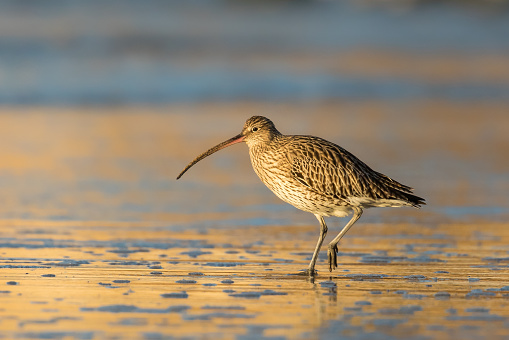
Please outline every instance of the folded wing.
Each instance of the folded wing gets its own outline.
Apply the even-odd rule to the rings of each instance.
[[[288,152],[288,160],[291,165],[292,176],[299,182],[315,192],[327,197],[347,201],[351,198],[391,199],[404,201],[416,207],[424,203],[424,199],[411,194],[413,189],[394,180],[372,169],[352,154],[335,144],[317,137],[305,136],[296,136],[297,138],[292,139],[291,146],[287,148]]]

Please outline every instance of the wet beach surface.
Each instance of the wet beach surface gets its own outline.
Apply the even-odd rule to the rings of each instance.
[[[509,337],[509,44],[509,13],[505,2],[401,2],[271,2],[208,1],[205,8],[193,2],[158,1],[0,1],[0,339],[338,339],[505,339]],[[296,274],[307,267],[320,230],[315,217],[281,202],[261,183],[252,170],[246,145],[236,145],[198,163],[177,182],[174,178],[196,155],[239,132],[245,120],[254,114],[270,117],[282,133],[317,135],[341,145],[376,170],[413,187],[428,203],[421,209],[369,209],[341,241],[338,270],[328,273],[324,246],[317,264],[318,276],[313,280]],[[327,244],[347,221],[329,217]]]
[[[384,101],[277,104],[246,103],[181,105],[153,108],[62,109],[11,108],[2,111],[2,190],[0,250],[1,291],[0,324],[4,338],[85,339],[106,338],[175,339],[220,337],[233,339],[270,338],[334,338],[341,336],[357,339],[428,338],[505,338],[509,333],[509,234],[507,222],[507,159],[496,156],[507,150],[505,103],[486,103],[473,107],[461,104],[428,102],[388,103]],[[251,169],[245,145],[237,145],[201,162],[177,182],[174,178],[196,154],[239,131],[245,116],[261,112],[271,117],[283,132],[319,134],[344,146],[377,169],[413,186],[429,203],[421,209],[370,209],[340,243],[340,267],[329,274],[323,249],[320,254],[315,282],[296,274],[307,266],[320,229],[314,217],[279,201],[259,181]],[[328,218],[328,242],[346,221]],[[391,114],[414,107],[411,117],[391,120]],[[447,111],[450,123],[468,117],[460,127],[435,119]],[[492,119],[479,118],[474,112],[485,109]],[[357,124],[372,120],[379,123],[360,129]],[[443,156],[431,151],[442,145]],[[455,134],[442,133],[440,129],[455,129]],[[201,122],[199,131],[189,120]],[[349,117],[352,111],[358,112],[357,119]],[[312,120],[307,113],[317,111]]]
[[[315,227],[269,226],[239,229],[210,229],[205,232],[169,232],[165,227],[127,223],[43,223],[9,222],[8,227],[16,227],[16,232],[4,233],[1,267],[3,272],[0,311],[3,335],[8,338],[142,338],[146,339],[219,337],[224,338],[304,338],[329,337],[422,339],[427,338],[505,338],[509,332],[509,285],[507,242],[507,224],[496,223],[484,224],[480,233],[478,224],[449,224],[432,227],[415,224],[378,225],[362,224],[345,239],[340,250],[341,264],[335,272],[327,273],[324,252],[318,264],[319,273],[314,282],[294,274],[308,265],[317,231]]]

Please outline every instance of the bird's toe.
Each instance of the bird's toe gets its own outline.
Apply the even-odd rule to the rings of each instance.
[[[305,274],[303,275],[311,276],[315,276],[317,274],[316,270],[312,269],[308,269],[310,268],[306,269],[303,273]]]
[[[335,255],[331,247],[329,247],[327,251],[328,258],[329,270],[331,273],[333,269],[334,259],[334,255]]]
[[[317,273],[315,269],[311,270],[308,268],[309,269],[302,270],[297,273],[293,274],[289,274],[289,275],[302,276],[315,276]]]
[[[329,245],[328,250],[328,255],[329,271],[332,272],[332,270],[337,268],[337,255],[338,249],[337,244],[333,244],[335,245]]]

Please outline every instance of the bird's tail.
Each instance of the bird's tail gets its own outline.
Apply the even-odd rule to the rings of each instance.
[[[402,192],[400,192],[409,204],[416,208],[420,208],[422,204],[423,205],[426,205],[425,200],[424,198],[414,195],[410,193]]]
[[[392,189],[392,194],[396,200],[397,199],[405,201],[410,205],[416,208],[420,208],[421,205],[426,205],[424,198],[418,196],[413,194],[413,188],[400,183],[387,176],[377,172],[380,177],[381,181],[388,187]]]

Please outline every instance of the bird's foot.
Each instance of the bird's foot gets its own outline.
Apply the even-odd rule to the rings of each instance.
[[[337,255],[338,249],[337,244],[329,244],[327,254],[328,252],[328,259],[329,267],[329,271],[332,272],[332,270],[337,268]]]
[[[292,275],[305,276],[315,276],[317,274],[316,270],[310,270],[309,268],[304,270],[298,271],[300,272]]]

